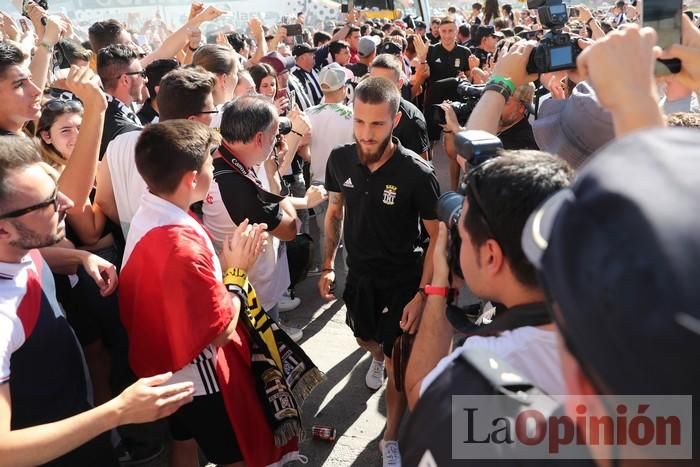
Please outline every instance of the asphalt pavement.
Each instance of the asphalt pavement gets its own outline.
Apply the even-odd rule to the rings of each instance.
[[[314,362],[326,375],[326,381],[316,389],[306,401],[302,409],[302,420],[308,439],[300,443],[300,453],[308,458],[308,467],[367,467],[382,466],[382,461],[378,446],[384,428],[386,410],[384,392],[387,384],[375,392],[365,386],[365,375],[370,364],[371,356],[358,346],[350,330],[345,323],[346,309],[342,300],[327,302],[320,297],[317,287],[318,276],[309,277],[295,288],[296,295],[303,301],[296,310],[280,314],[285,323],[303,329],[304,335],[300,344]],[[316,424],[331,426],[336,429],[337,436],[334,443],[311,439],[311,427]],[[446,157],[440,148],[436,152],[434,162],[443,192],[449,186]],[[337,264],[337,293],[341,294],[344,284],[345,274],[341,265]],[[167,452],[147,465],[151,467],[163,467],[167,465]],[[290,465],[300,466],[299,461]]]

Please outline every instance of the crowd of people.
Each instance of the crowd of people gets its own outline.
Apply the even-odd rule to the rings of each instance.
[[[246,31],[204,28],[223,19],[224,10],[194,2],[183,26],[166,25],[158,14],[142,25],[107,19],[82,28],[28,0],[25,17],[1,11],[0,76],[0,465],[106,466],[149,461],[164,449],[137,425],[167,418],[172,467],[199,466],[200,454],[217,465],[258,467],[303,460],[301,410],[306,398],[325,377],[299,345],[303,331],[288,324],[290,313],[302,305],[293,288],[303,280],[316,280],[322,298],[345,301],[349,331],[372,357],[364,382],[371,391],[386,387],[386,427],[379,445],[385,466],[457,464],[444,444],[450,437],[449,395],[493,393],[493,387],[460,386],[458,374],[477,351],[505,364],[574,415],[579,394],[696,394],[700,375],[691,358],[700,345],[700,299],[694,280],[700,270],[698,230],[700,111],[700,31],[693,13],[681,16],[682,40],[661,51],[655,30],[638,25],[642,2],[619,1],[609,10],[591,10],[580,4],[562,28],[580,52],[574,68],[531,74],[527,63],[547,30],[536,10],[518,9],[494,0],[449,9],[437,18],[372,19],[354,9],[327,30],[308,28],[303,11],[296,15],[297,30],[251,18]],[[440,215],[441,193],[457,189],[461,207],[448,220]],[[500,142],[485,161],[466,151],[486,136]],[[680,59],[679,73],[655,77],[657,58]],[[450,186],[440,186],[433,163],[446,156]],[[460,287],[478,299],[467,311],[454,308]],[[591,447],[584,464],[592,465],[610,454]]]

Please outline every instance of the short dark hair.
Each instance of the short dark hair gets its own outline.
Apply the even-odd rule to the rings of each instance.
[[[38,148],[32,140],[28,138],[20,136],[9,135],[0,137],[0,209],[4,208],[8,199],[12,196],[13,190],[12,184],[9,181],[10,175],[15,171],[42,162]]]
[[[136,52],[128,46],[116,44],[118,45],[110,45],[104,48],[100,49],[97,55],[97,72],[106,90],[113,89],[116,81],[125,71],[133,61],[138,59]]]
[[[80,60],[89,62],[92,57],[92,51],[84,48],[81,43],[68,39],[61,39],[58,44],[58,49],[63,53],[64,62],[60,64],[60,68],[69,68],[70,66],[75,64],[76,60]]]
[[[328,48],[330,54],[334,61],[335,61],[335,55],[345,48],[349,49],[349,45],[347,42],[340,40],[334,40],[336,41],[331,41]]]
[[[318,31],[313,34],[313,45],[314,47],[318,47],[322,42],[327,42],[331,40],[332,39],[331,35],[324,31]]]
[[[149,92],[150,99],[155,101],[157,94],[156,89],[160,84],[160,82],[165,75],[171,71],[179,67],[178,61],[174,59],[159,59],[148,64],[145,70],[148,81],[147,81],[146,86]]]
[[[115,19],[107,19],[109,20],[95,22],[88,30],[89,41],[93,52],[97,53],[102,49],[110,45],[116,44],[119,37],[125,27],[120,22]]]
[[[483,7],[481,3],[477,2],[476,2],[472,4],[472,9],[481,10]]]
[[[459,34],[464,37],[468,38],[471,36],[470,27],[466,24],[461,24],[458,29],[458,34]]]
[[[246,45],[246,37],[242,34],[237,32],[233,32],[226,35],[227,41],[236,52],[240,52]]]
[[[615,7],[618,8],[622,9],[623,8],[627,5],[626,4],[625,0],[620,0],[616,2]]]
[[[271,76],[276,78],[277,74],[275,70],[272,66],[267,63],[259,63],[247,69],[249,72],[255,84],[256,91],[259,92],[262,81],[265,77]]]
[[[360,82],[355,90],[354,97],[355,101],[372,104],[377,104],[388,103],[391,111],[392,115],[396,115],[399,109],[401,97],[396,85],[387,79],[382,77],[370,77]]]
[[[380,54],[375,57],[370,66],[370,69],[378,68],[387,69],[393,71],[396,77],[397,81],[403,77],[403,73],[402,64],[396,56],[389,54]]]
[[[157,100],[160,121],[187,118],[203,111],[206,99],[211,94],[215,84],[215,76],[200,68],[178,68],[165,75],[161,80]]]
[[[537,282],[535,269],[525,256],[521,245],[521,235],[529,216],[545,200],[555,192],[569,185],[574,173],[564,160],[541,151],[520,150],[516,151],[502,151],[499,155],[473,170],[470,181],[473,185],[466,193],[469,208],[464,218],[464,226],[470,236],[474,248],[481,246],[490,238],[497,241],[509,263],[514,275],[519,282],[530,287],[537,287]],[[475,199],[474,192],[478,192],[479,202]]]
[[[170,194],[176,190],[183,176],[190,171],[200,171],[209,154],[209,146],[217,141],[215,135],[209,127],[199,122],[182,119],[176,119],[149,125],[140,133],[135,149],[135,160],[138,171],[148,186],[149,190],[155,194]]]
[[[3,79],[7,69],[13,66],[22,64],[25,58],[23,53],[20,48],[13,44],[5,41],[0,41],[0,79]]]
[[[356,26],[350,26],[346,35],[346,38],[350,37],[354,32],[360,32],[361,34],[361,30],[360,27]]]
[[[257,133],[267,131],[274,122],[277,121],[277,110],[269,98],[259,96],[241,96],[225,105],[220,126],[220,133],[223,139],[230,142],[248,143],[254,138]]]

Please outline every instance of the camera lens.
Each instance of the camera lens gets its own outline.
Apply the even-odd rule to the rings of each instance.
[[[286,117],[280,117],[278,134],[281,135],[285,135],[291,132],[292,128],[292,123],[290,119]]]
[[[460,217],[464,197],[458,193],[450,191],[442,194],[438,200],[437,207],[437,215],[438,219],[446,224],[450,228],[456,225]]]

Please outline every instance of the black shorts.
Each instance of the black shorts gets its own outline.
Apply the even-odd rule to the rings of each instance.
[[[400,322],[404,308],[414,297],[418,289],[421,276],[409,277],[403,280],[390,282],[382,281],[376,281],[364,277],[360,279],[350,271],[347,279],[343,296],[347,308],[346,323],[353,331],[355,337],[368,341],[374,341],[381,344],[385,355],[391,358],[394,342],[403,332],[400,327]]]
[[[168,417],[168,422],[173,440],[180,441],[195,439],[209,462],[217,464],[229,464],[242,461],[243,457],[225,407],[221,394],[217,393],[201,396],[196,396],[192,402],[183,406],[176,412]]]

